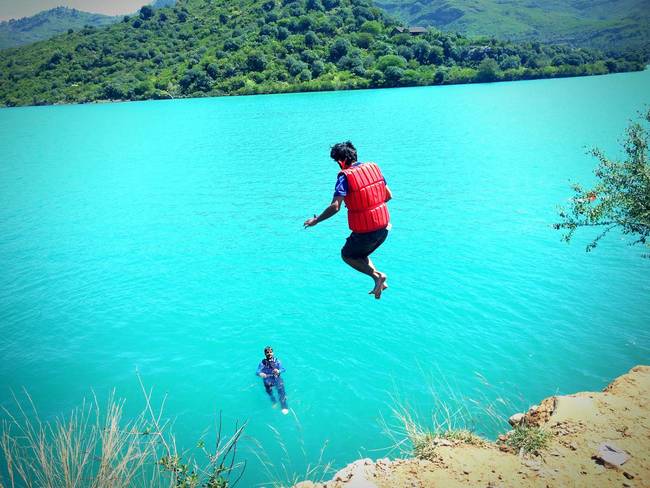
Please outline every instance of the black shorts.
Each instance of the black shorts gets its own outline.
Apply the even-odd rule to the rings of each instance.
[[[358,233],[352,232],[346,240],[345,244],[341,250],[341,255],[344,257],[355,258],[366,258],[378,248],[385,240],[388,234],[387,228],[367,233]]]

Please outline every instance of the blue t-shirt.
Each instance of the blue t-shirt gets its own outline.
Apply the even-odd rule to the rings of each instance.
[[[279,359],[275,358],[270,361],[266,359],[262,360],[258,366],[256,373],[258,377],[260,373],[264,373],[268,376],[264,380],[265,383],[270,384],[275,384],[277,378],[274,373],[274,369],[279,369],[280,374],[285,372],[285,369],[282,365]]]
[[[343,173],[339,173],[335,186],[334,197],[340,196],[345,197],[348,191],[348,183],[346,175]],[[364,163],[357,162],[350,166],[357,166]],[[386,181],[384,177],[384,182],[386,185]]]

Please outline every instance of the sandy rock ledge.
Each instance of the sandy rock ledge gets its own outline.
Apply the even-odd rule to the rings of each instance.
[[[547,398],[525,413],[513,415],[509,420],[512,425],[538,426],[552,433],[548,447],[538,455],[518,455],[499,441],[478,446],[442,442],[435,446],[433,460],[409,459],[363,459],[355,461],[336,473],[332,480],[324,483],[306,481],[296,484],[295,488],[374,488],[483,487],[487,488],[508,487],[624,487],[650,488],[650,366],[638,366],[615,380],[601,392],[586,392]]]

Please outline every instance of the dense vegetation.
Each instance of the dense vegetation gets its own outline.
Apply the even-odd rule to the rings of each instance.
[[[637,58],[606,57],[595,51],[543,45],[536,43],[517,44],[489,39],[473,39],[432,30],[417,36],[396,32],[396,23],[366,0],[182,0],[174,7],[157,10],[145,5],[136,16],[126,17],[121,22],[101,29],[87,28],[22,48],[0,51],[0,103],[9,106],[127,99],[134,100],[157,98],[421,85],[478,82],[596,74],[643,69],[643,63]]]
[[[20,19],[14,19],[0,23],[0,49],[24,45],[47,39],[66,32],[70,29],[77,30],[87,25],[97,27],[117,22],[119,18],[98,14],[94,14],[64,7],[58,7],[53,9],[41,12],[33,16]]]
[[[638,51],[650,56],[650,8],[647,0],[512,0],[507,2],[499,0],[377,0],[376,4],[411,25],[430,26],[447,31],[460,32],[467,35],[484,35],[519,41],[538,41],[546,43],[567,43],[574,46],[596,48],[606,51]]]

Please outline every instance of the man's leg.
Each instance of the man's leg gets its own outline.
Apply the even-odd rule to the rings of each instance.
[[[387,281],[387,275],[376,269],[369,256],[368,259],[369,266],[375,270],[377,274],[377,279],[373,278],[375,281],[375,288],[368,293],[370,294],[375,294],[375,298],[380,298],[382,291],[388,288]],[[377,296],[377,292],[379,292],[379,296]]]
[[[286,398],[285,390],[283,380],[279,377],[276,382],[276,386],[282,410],[287,409],[288,409]]]
[[[265,389],[265,390],[273,404],[274,404],[277,402],[272,390],[272,385],[265,382],[263,382]]]
[[[369,276],[374,280],[375,284],[374,288],[368,293],[374,294],[376,299],[379,299],[383,290],[387,288],[386,282],[387,276],[383,273],[377,270],[369,257],[361,258],[355,258],[343,255],[342,256],[343,261],[356,270]]]
[[[386,275],[376,269],[369,256],[373,252],[385,241],[388,233],[387,229],[383,229],[368,234],[351,232],[351,233],[341,251],[342,259],[350,266],[356,270],[369,276],[374,280],[375,284],[373,289],[369,293],[374,294],[375,298],[379,299],[383,290],[387,288],[386,281]]]
[[[377,272],[372,263],[368,257],[364,258],[356,258],[348,256],[342,254],[342,258],[344,262],[356,270],[369,276],[373,277]]]

